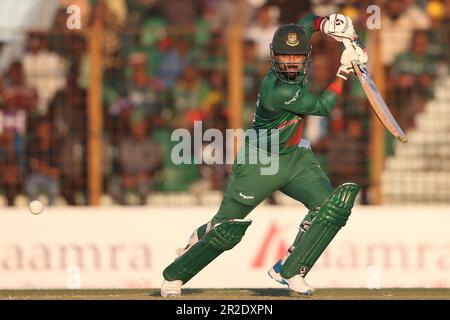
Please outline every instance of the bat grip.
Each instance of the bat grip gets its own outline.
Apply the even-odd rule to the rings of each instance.
[[[353,45],[357,45],[358,46],[362,49],[365,50],[365,46],[358,40],[351,40],[347,38],[343,39],[344,48],[347,48]]]
[[[349,38],[344,38],[343,41],[344,47],[347,48],[351,46],[352,44],[352,40],[348,39]]]

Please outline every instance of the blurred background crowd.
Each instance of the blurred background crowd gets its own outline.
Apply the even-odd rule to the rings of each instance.
[[[43,195],[49,204],[87,205],[89,199],[88,186],[88,95],[90,83],[90,56],[86,29],[100,16],[104,25],[102,41],[102,110],[103,116],[102,203],[133,204],[149,204],[157,196],[177,192],[197,196],[222,191],[225,186],[229,168],[225,165],[176,165],[172,163],[170,134],[177,128],[191,129],[194,121],[203,120],[203,130],[210,128],[226,129],[229,120],[228,89],[227,31],[236,14],[236,0],[60,0],[49,18],[50,27],[24,31],[22,45],[9,49],[9,40],[0,42],[0,192],[3,205],[16,205],[25,199],[34,199]],[[250,127],[260,83],[270,66],[269,46],[274,32],[280,24],[291,23],[310,13],[324,16],[337,12],[350,16],[363,43],[368,39],[367,6],[376,3],[381,7],[380,58],[385,78],[385,98],[400,126],[408,133],[415,129],[417,116],[426,110],[427,103],[433,99],[435,80],[448,74],[450,34],[450,0],[329,1],[325,0],[248,0],[244,2],[242,49],[244,101],[242,123],[244,128]],[[305,132],[321,164],[335,186],[348,180],[362,185],[361,204],[371,204],[369,172],[371,161],[369,146],[371,111],[358,80],[353,76],[346,86],[343,96],[329,118],[308,117]],[[324,35],[315,35],[312,44],[313,63],[310,67],[308,85],[313,92],[320,94],[335,76],[342,48],[332,39]],[[68,30],[66,6],[74,4],[82,9],[82,30]],[[385,155],[395,155],[395,145],[386,134]],[[281,200],[272,197],[273,204]]]

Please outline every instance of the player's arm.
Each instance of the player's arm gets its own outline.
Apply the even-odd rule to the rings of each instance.
[[[337,76],[334,80],[319,97],[309,92],[306,93],[304,98],[302,100],[304,106],[300,109],[305,109],[303,115],[307,115],[328,116],[332,111],[336,104],[338,98],[342,93],[345,81],[343,78]]]
[[[303,28],[307,33],[310,38],[315,31],[321,31],[334,39],[339,42],[341,42],[345,39],[356,40],[357,36],[353,26],[352,20],[350,17],[340,14],[332,14],[326,17],[317,16],[312,14],[306,16],[299,20],[297,24]]]
[[[282,84],[266,93],[266,105],[279,109],[301,115],[311,115],[326,116],[330,114],[334,107],[338,97],[342,94],[344,83],[348,78],[349,74],[353,71],[352,60],[358,60],[364,63],[367,62],[367,57],[361,49],[352,46],[345,49],[341,56],[340,62],[341,64],[336,75],[336,79],[330,84],[321,96],[317,96],[304,90],[302,91],[300,87],[287,84]]]
[[[327,88],[322,95],[318,96],[308,92],[301,93],[293,90],[293,88],[298,88],[291,85],[284,84],[267,93],[266,101],[268,105],[278,109],[301,115],[311,115],[326,116],[330,114],[334,107],[338,98],[342,93],[343,87],[345,80],[337,76],[336,78]]]
[[[319,16],[312,14],[310,14],[300,19],[297,23],[297,24],[305,30],[309,38],[314,32],[321,31],[321,24],[328,18]]]

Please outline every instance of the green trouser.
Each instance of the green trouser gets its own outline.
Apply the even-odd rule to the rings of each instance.
[[[326,200],[333,190],[328,178],[320,167],[311,150],[299,147],[290,153],[279,155],[277,159],[279,163],[277,172],[272,175],[264,175],[261,171],[262,164],[234,164],[227,189],[220,208],[209,224],[202,225],[196,230],[199,241],[163,271],[165,280],[181,280],[185,283],[223,252],[232,248],[239,242],[249,224],[236,221],[234,225],[224,225],[233,221],[243,219],[260,203],[275,191],[279,190],[289,196],[303,203],[310,211],[301,224],[311,222],[317,215],[317,208]],[[302,238],[298,235],[293,246]],[[208,225],[210,228],[207,233]]]
[[[262,164],[234,164],[227,188],[224,194],[224,198],[216,215],[212,218],[211,225],[233,219],[243,219],[260,203],[277,190],[278,190],[303,204],[310,210],[304,219],[307,223],[312,221],[317,214],[316,208],[320,206],[333,191],[330,181],[314,156],[310,148],[299,148],[287,154],[283,154],[279,156],[279,171],[274,175],[262,175],[260,169]],[[199,228],[198,232],[200,237],[204,236],[206,229],[206,224]]]
[[[261,164],[234,164],[228,186],[224,195],[224,199],[218,212],[212,219],[212,224],[231,219],[243,219],[260,203],[277,190],[302,203],[310,210],[308,214],[312,217],[317,213],[313,209],[319,207],[333,191],[330,181],[309,148],[303,148],[299,147],[292,152],[285,154],[279,155],[279,171],[274,175],[262,175],[260,170]]]

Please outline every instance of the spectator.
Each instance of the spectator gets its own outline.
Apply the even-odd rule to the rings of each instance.
[[[208,43],[206,44],[206,48],[199,53],[197,66],[203,70],[210,72],[214,70],[227,70],[227,61],[226,57],[227,55],[226,40],[222,32],[214,32],[209,39]]]
[[[60,145],[60,156],[61,194],[69,205],[82,204],[86,204],[87,195],[86,194],[87,167],[86,160],[87,134],[87,110],[86,103],[87,95],[85,90],[77,86],[77,74],[73,68],[68,77],[67,87],[57,92],[51,103],[50,114],[54,124],[55,137]],[[76,193],[81,194],[82,201],[77,201]]]
[[[416,31],[412,39],[411,50],[398,56],[393,63],[391,80],[394,85],[391,96],[394,100],[394,106],[396,106],[396,115],[400,126],[406,130],[410,129],[414,127],[414,118],[419,112],[423,111],[427,100],[432,97],[432,93],[431,86],[433,82],[433,78],[436,73],[437,63],[433,55],[428,52],[428,46],[429,42],[427,32],[423,30],[421,31]]]
[[[27,169],[26,188],[27,194],[30,199],[36,199],[39,194],[43,191],[48,194],[48,205],[52,205],[59,193],[59,154],[54,136],[51,122],[49,118],[45,117],[37,120],[35,124],[30,125],[30,131],[34,134],[27,144]]]
[[[2,97],[3,103],[0,109],[0,178],[7,200],[9,206],[14,205],[14,201],[22,186],[25,166],[25,141],[28,117],[30,113],[34,111],[36,99],[36,93],[31,89],[25,86],[22,66],[20,62],[13,62],[6,75],[2,90]]]
[[[382,28],[380,29],[382,46],[381,59],[384,66],[390,66],[397,55],[406,51],[411,40],[414,30],[423,29],[428,29],[430,22],[424,11],[413,4],[409,4],[406,0],[390,0],[384,2],[384,10],[381,11],[382,15]]]
[[[55,52],[63,56],[67,56],[70,52],[69,45],[70,47],[70,34],[74,32],[74,31],[68,29],[67,26],[68,15],[67,12],[67,7],[60,7],[56,13],[51,30],[52,30],[48,35],[48,51]]]
[[[62,57],[55,53],[48,50],[48,43],[46,34],[39,32],[30,32],[28,40],[28,47],[29,51],[24,55],[22,60],[26,84],[37,91],[38,98],[37,107],[36,105],[37,111],[40,115],[44,115],[47,113],[50,101],[58,90],[65,87],[65,63]]]
[[[146,204],[146,200],[149,193],[152,189],[154,172],[159,168],[160,162],[160,153],[159,148],[154,139],[148,135],[148,123],[140,119],[134,119],[131,124],[130,133],[120,138],[118,147],[119,167],[119,175],[112,178],[109,188],[109,192],[116,201],[121,204],[127,204],[127,196],[130,192],[138,195],[140,205]]]
[[[235,24],[237,15],[236,9],[238,0],[220,0],[215,10],[216,14],[215,23],[212,27],[214,31],[217,31],[226,33],[228,29],[231,25]],[[242,18],[243,26],[246,30],[250,24],[252,18],[254,14],[255,10],[254,6],[250,4],[250,0],[243,0],[243,9]]]
[[[141,116],[151,122],[155,116],[159,114],[165,101],[164,83],[158,78],[147,75],[147,68],[148,58],[143,52],[137,52],[130,55],[128,61],[128,66],[130,69],[130,75],[128,79],[123,79],[126,84],[125,88],[117,88],[118,92],[123,91],[113,104],[109,108],[109,114],[114,117],[112,120],[115,133],[118,134],[128,131],[127,125],[130,123],[130,119],[135,116]]]
[[[25,84],[24,70],[22,63],[16,61],[11,64],[3,82],[3,90],[4,112],[9,113],[13,113],[22,110],[26,112],[34,112],[36,106],[37,94],[35,90]],[[13,121],[14,122],[4,122],[3,124],[7,125],[7,123],[13,123],[17,125],[17,123]],[[19,127],[25,129],[24,123]]]
[[[450,9],[445,8],[445,4],[442,1],[438,0],[432,0],[427,2],[426,8],[426,12],[430,20],[432,30],[433,29],[439,29],[445,26],[445,22],[444,20],[446,16],[446,10],[450,10]]]
[[[106,0],[104,1],[108,8],[108,12],[110,13],[112,19],[119,25],[124,25],[126,21],[128,13],[128,9],[127,7],[126,0]]]
[[[450,22],[450,0],[444,0],[445,14],[443,20],[444,25],[448,25]]]
[[[447,49],[450,37],[450,34],[448,30],[448,27],[450,23],[450,1],[448,0],[447,9],[442,1],[434,0],[428,2],[427,7],[427,13],[430,19],[431,23],[431,28],[432,32],[429,32],[429,44],[428,48],[429,53],[435,55],[437,59],[441,60],[443,62],[448,62],[448,51]],[[445,74],[446,70],[445,65],[440,66],[444,69],[442,73]]]
[[[89,56],[87,52],[87,44],[86,40],[83,35],[77,34],[72,34],[69,36],[70,42],[70,54],[68,54],[68,70],[77,75],[76,83],[80,88],[87,89],[89,84],[89,79],[90,67]]]
[[[208,107],[207,100],[208,96],[210,93],[210,86],[200,77],[199,70],[193,65],[188,65],[185,69],[182,78],[176,82],[175,86],[172,93],[173,95],[174,120],[172,124],[177,127],[191,128],[194,121],[198,121],[203,120]]]
[[[179,28],[180,31],[182,27],[186,29],[192,28],[192,24],[195,19],[198,15],[200,11],[202,1],[198,0],[173,0],[169,1],[158,1],[158,5],[161,9],[162,13],[166,18],[169,24],[173,27]]]
[[[267,61],[270,57],[270,52],[268,49],[273,37],[273,35],[277,29],[279,25],[278,23],[271,13],[274,6],[264,5],[258,9],[257,14],[256,21],[249,26],[245,33],[246,38],[254,41],[256,45],[256,49],[258,58],[262,61]]]
[[[139,47],[146,53],[148,60],[147,70],[149,75],[156,75],[163,58],[169,49],[170,43],[170,39],[166,37],[168,29],[167,22],[161,17],[158,16],[145,19],[142,24],[139,25],[140,31]]]
[[[120,37],[120,33],[124,28],[127,9],[123,0],[112,1],[98,0],[93,5],[91,11],[91,21],[100,21],[104,26],[101,44],[102,48],[102,63],[105,70],[116,67],[119,62],[119,57],[118,53],[123,49]]]
[[[190,62],[189,51],[190,50],[189,45],[187,41],[183,39],[177,39],[172,41],[168,39],[163,40],[167,43],[162,49],[167,52],[163,56],[159,67],[157,70],[157,75],[164,83],[166,87],[171,87],[180,76],[182,73],[186,65]]]
[[[342,2],[343,1],[335,0],[311,0],[313,13],[319,16],[327,16],[334,13],[339,12],[339,6]]]
[[[0,178],[2,190],[7,200],[7,205],[13,207],[16,196],[20,191],[23,177],[23,172],[19,164],[24,160],[21,150],[18,150],[15,139],[15,135],[10,131],[0,135]]]
[[[311,12],[311,1],[309,0],[298,1],[286,0],[268,0],[266,3],[269,5],[273,5],[279,7],[280,13],[279,22],[282,24],[295,23],[303,16]]]
[[[164,88],[164,83],[159,78],[150,76],[147,73],[148,57],[143,53],[136,53],[129,56],[129,66],[131,69],[131,74],[127,92],[129,102],[134,109],[139,109],[148,117],[154,116],[156,114],[160,111],[162,102],[161,95]]]

